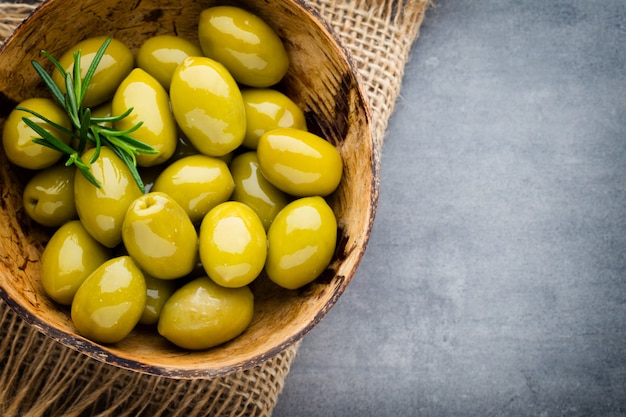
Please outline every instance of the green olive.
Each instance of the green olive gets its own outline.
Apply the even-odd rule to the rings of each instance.
[[[231,6],[217,6],[205,9],[201,12],[198,26],[199,42],[204,55],[223,63],[233,75],[238,82],[252,87],[269,87],[279,82],[287,72],[289,65],[289,58],[282,41],[275,31],[264,20],[246,10]]]
[[[173,280],[166,280],[154,278],[144,272],[144,276],[146,283],[147,291],[146,306],[138,323],[145,325],[152,325],[157,324],[163,307],[165,303],[177,288],[177,282]]]
[[[80,221],[73,220],[66,223],[56,230],[45,247],[41,259],[41,282],[47,295],[60,304],[70,305],[77,290],[86,278],[110,257],[110,251],[90,236]]]
[[[267,230],[278,212],[289,202],[289,196],[270,183],[262,174],[260,170],[257,154],[253,151],[249,151],[238,155],[233,159],[230,165],[230,169],[235,185],[234,191],[231,196],[231,200],[242,202],[251,208],[258,215],[264,226],[265,230]]]
[[[129,256],[121,256],[106,261],[87,277],[74,296],[71,307],[71,318],[79,333],[92,341],[103,343],[115,343],[126,337],[137,324],[145,308],[147,290],[145,280],[142,272]]]
[[[233,178],[226,163],[221,159],[198,154],[185,157],[174,162],[163,170],[154,183],[153,191],[163,192],[169,195],[183,207],[193,222],[197,223],[214,207],[218,204],[228,200],[234,188]]]
[[[127,210],[131,203],[142,194],[134,180],[128,167],[109,147],[101,147],[99,156],[90,167],[91,173],[100,183],[102,187],[98,188],[81,175],[80,170],[76,170],[74,190],[76,208],[80,219],[86,228],[93,237],[104,245],[111,248],[122,242],[122,224]],[[82,156],[83,161],[89,162],[97,148],[93,148],[86,151]]]
[[[302,110],[291,99],[279,91],[272,89],[244,89],[242,92],[246,113],[246,135],[242,144],[248,148],[253,149],[257,148],[258,141],[261,135],[266,132],[278,128],[294,128],[307,131],[306,121]]]
[[[42,120],[25,111],[14,109],[6,119],[2,134],[2,143],[8,160],[21,167],[29,169],[42,169],[54,165],[62,156],[61,152],[33,142],[33,139],[41,137],[23,122],[23,117],[30,119],[68,145],[71,141],[70,137],[50,126]],[[71,129],[71,123],[65,111],[52,100],[45,98],[30,98],[21,102],[19,106],[36,112],[66,129]]]
[[[162,309],[158,324],[158,332],[169,341],[182,348],[193,350],[200,350],[219,345],[236,337],[246,329],[252,320],[254,303],[254,296],[248,287],[234,288],[227,288],[219,286],[207,277],[200,277],[186,284],[177,290],[167,301]]]
[[[172,109],[176,120],[183,133],[187,136],[194,147],[204,154],[211,156],[220,156],[225,155],[239,147],[243,141],[246,129],[246,116],[240,89],[236,82],[223,65],[218,62],[206,57],[187,57],[174,72],[170,88],[170,97]]]
[[[138,198],[129,206],[122,225],[122,238],[127,251],[146,273],[160,279],[173,279],[182,277],[192,271],[196,264],[198,245],[198,238],[196,230],[184,209],[171,197],[165,193],[151,192]]]
[[[172,76],[175,70],[186,57],[191,56],[202,56],[203,54],[199,46],[188,40],[179,36],[171,35],[157,35],[146,40],[140,47],[137,53],[137,66],[149,73],[158,80],[165,89],[169,90]]]
[[[82,103],[83,107],[95,107],[112,98],[118,86],[134,67],[134,58],[132,52],[125,44],[118,40],[112,39],[103,56],[88,86]],[[58,60],[59,64],[68,72],[73,73],[74,61],[74,53],[80,50],[81,54],[80,66],[81,70],[81,77],[84,78],[97,52],[106,39],[105,35],[86,39],[78,43],[65,52]],[[62,92],[66,92],[64,79],[59,71],[53,71],[52,78]]]
[[[313,133],[291,128],[280,128],[264,133],[259,140],[257,151],[260,166],[263,173],[270,182],[283,191],[291,195],[299,197],[310,196],[326,196],[333,192],[338,186],[342,177],[343,169],[343,164],[341,156],[337,149],[327,141]]]
[[[176,123],[171,112],[168,93],[158,81],[143,69],[135,68],[121,83],[115,93],[112,103],[112,113],[119,116],[132,107],[133,111],[126,117],[113,123],[115,129],[121,131],[129,130],[138,123],[142,122],[141,126],[132,133],[132,137],[153,147],[159,154],[138,154],[136,158],[138,166],[151,166],[160,164],[168,160],[174,153],[178,140]]]
[[[25,210],[28,215],[39,224],[49,227],[58,227],[70,220],[77,218],[77,214],[74,199],[74,189],[75,167],[59,164],[40,171],[30,179],[25,188],[23,194],[23,201]]]
[[[222,286],[232,288],[244,287],[254,281],[263,269],[267,253],[267,238],[262,222],[253,210],[244,204],[236,201],[228,201],[215,207],[205,216],[200,227],[199,244],[200,258],[207,274],[213,281]]]
[[[335,249],[337,236],[337,223],[334,213],[322,197],[315,196],[301,198],[290,203],[277,215],[268,232],[268,253],[265,269],[268,276],[271,280],[280,286],[289,289],[297,289],[313,281],[324,271],[331,261]]]

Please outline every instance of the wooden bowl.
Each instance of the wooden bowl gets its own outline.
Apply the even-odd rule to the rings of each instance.
[[[284,41],[291,60],[291,68],[279,87],[304,109],[310,130],[326,138],[339,148],[345,163],[344,176],[339,188],[329,199],[338,218],[339,230],[337,250],[330,267],[314,282],[296,291],[282,290],[261,276],[253,285],[256,306],[253,322],[243,334],[230,342],[205,351],[191,352],[176,348],[152,330],[137,329],[120,343],[105,346],[79,336],[66,308],[55,304],[44,294],[40,281],[40,254],[52,232],[33,223],[24,212],[21,195],[30,172],[11,166],[0,146],[0,296],[30,325],[66,346],[101,361],[134,371],[176,378],[214,377],[253,367],[274,356],[300,339],[317,324],[334,304],[350,282],[365,251],[377,204],[378,182],[371,135],[369,112],[353,65],[331,30],[311,8],[299,0],[250,0],[232,3],[252,11],[271,24]],[[43,49],[58,57],[67,49],[84,38],[99,35],[112,36],[124,42],[134,51],[149,37],[159,34],[176,34],[195,41],[198,15],[202,9],[217,4],[211,0],[84,0],[77,2],[62,0],[49,0],[41,5],[16,31],[0,49],[0,128],[9,112],[23,99],[47,94],[29,62],[34,59],[43,64],[48,63],[39,52]]]

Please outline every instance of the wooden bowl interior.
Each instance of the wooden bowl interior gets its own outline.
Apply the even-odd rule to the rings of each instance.
[[[156,334],[155,330],[137,329],[122,342],[112,345],[100,345],[77,335],[66,308],[58,306],[46,297],[39,281],[40,255],[52,232],[32,223],[23,211],[21,193],[30,173],[11,165],[0,147],[0,295],[24,319],[37,329],[65,345],[99,360],[135,371],[177,378],[213,377],[252,367],[274,356],[306,334],[331,308],[351,280],[363,254],[368,240],[377,202],[378,178],[374,162],[368,109],[350,61],[329,30],[314,12],[296,1],[254,1],[240,4],[271,24],[283,39],[290,55],[291,69],[279,87],[304,109],[311,130],[323,136],[338,147],[345,161],[344,177],[338,191],[329,198],[339,220],[339,242],[334,260],[326,272],[315,282],[295,291],[282,290],[261,276],[253,286],[256,307],[253,321],[245,333],[231,342],[206,351],[191,352],[178,349]],[[45,95],[43,87],[30,64],[31,59],[46,63],[40,53],[43,48],[56,57],[81,39],[103,34],[115,37],[136,51],[144,40],[156,34],[177,34],[196,42],[197,17],[202,9],[215,4],[212,0],[144,0],[137,2],[122,0],[86,0],[79,2],[51,0],[42,5],[15,33],[0,50],[0,129],[6,116],[18,102],[26,98]]]

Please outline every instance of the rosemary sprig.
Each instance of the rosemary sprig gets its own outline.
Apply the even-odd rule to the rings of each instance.
[[[90,165],[98,158],[102,145],[111,148],[118,157],[127,165],[134,179],[141,191],[145,193],[145,187],[137,169],[136,154],[154,154],[159,153],[153,147],[130,136],[144,123],[140,122],[125,131],[120,131],[101,125],[106,122],[115,122],[123,119],[132,113],[133,108],[118,116],[102,117],[98,118],[91,115],[91,109],[82,105],[84,96],[100,62],[112,38],[107,38],[100,47],[89,67],[84,79],[81,78],[81,51],[76,51],[73,56],[74,64],[72,72],[66,71],[55,58],[45,51],[41,53],[50,60],[63,77],[66,93],[61,90],[41,65],[36,60],[31,62],[33,67],[49,90],[54,99],[60,104],[67,114],[72,124],[72,130],[66,129],[37,112],[21,107],[16,109],[30,113],[61,133],[75,139],[77,144],[75,148],[65,143],[49,131],[45,129],[31,118],[23,117],[23,121],[40,136],[32,141],[67,155],[66,166],[75,165],[86,179],[99,189],[101,185],[91,172]],[[96,151],[87,165],[80,156],[88,144],[95,145]]]

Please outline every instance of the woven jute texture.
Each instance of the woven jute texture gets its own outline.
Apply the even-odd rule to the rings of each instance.
[[[296,344],[258,367],[215,379],[177,380],[126,371],[94,360],[61,345],[36,331],[18,317],[4,302],[0,300],[0,416],[6,417],[141,416],[186,416],[271,416],[300,343]],[[373,132],[378,165],[386,128],[401,86],[405,65],[426,11],[430,5],[430,0],[311,0],[313,6],[336,32],[344,46],[350,51],[357,68],[372,111]],[[10,35],[17,25],[36,8],[36,0],[25,3],[0,3],[0,43]]]

